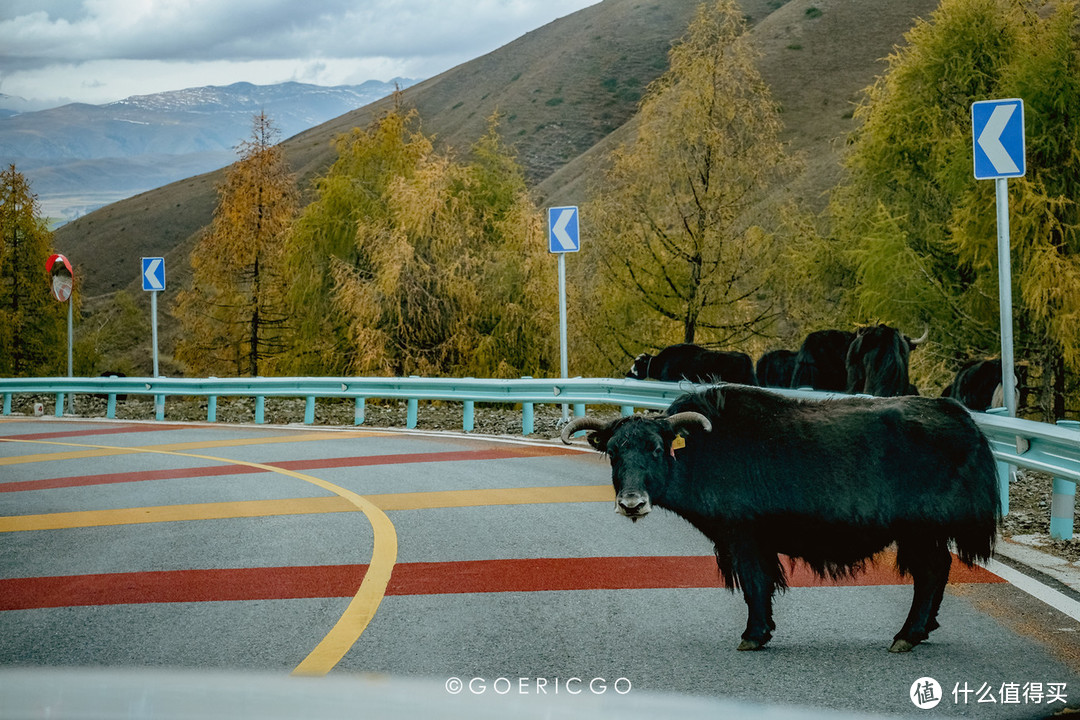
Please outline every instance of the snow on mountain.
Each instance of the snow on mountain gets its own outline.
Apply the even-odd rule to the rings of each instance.
[[[19,111],[19,99],[0,94],[0,168],[13,164],[27,177],[48,216],[68,221],[106,203],[87,203],[87,198],[101,198],[111,202],[190,176],[222,167],[235,159],[235,148],[251,134],[253,116],[264,111],[280,132],[281,140],[380,99],[417,81],[398,78],[390,82],[371,81],[358,85],[324,87],[293,82],[262,86],[246,83],[202,87],[131,97],[105,105],[73,104],[30,112]]]

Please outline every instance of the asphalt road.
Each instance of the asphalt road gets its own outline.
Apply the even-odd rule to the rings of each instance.
[[[455,716],[499,715],[581,717],[635,716],[665,708],[687,717],[751,712],[768,717],[866,716],[1040,718],[1080,706],[1080,621],[984,569],[954,572],[933,638],[905,656],[886,652],[910,605],[911,589],[884,564],[849,585],[825,585],[796,567],[787,593],[776,600],[777,631],[766,651],[735,652],[746,617],[742,599],[720,587],[708,542],[678,517],[660,511],[635,524],[613,513],[608,469],[602,456],[557,444],[388,431],[89,421],[14,417],[0,420],[0,718],[30,716],[76,717],[95,703],[120,703],[116,716],[159,717],[147,704],[146,678],[171,699],[197,686],[207,698],[225,677],[232,709],[265,708],[268,686],[284,696],[271,706],[289,717],[289,690],[305,698],[312,681],[288,676],[322,676],[323,701],[341,691],[353,717]],[[908,697],[913,688],[932,691],[936,680],[937,707],[923,711]]]

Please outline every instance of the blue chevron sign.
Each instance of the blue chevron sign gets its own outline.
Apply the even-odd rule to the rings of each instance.
[[[576,252],[580,250],[579,223],[578,219],[579,215],[577,206],[551,207],[548,212],[549,224],[549,253],[557,253]]]
[[[1024,176],[1026,170],[1023,101],[1019,99],[978,101],[972,104],[972,119],[974,162],[974,174],[976,179],[998,179]]]
[[[160,257],[142,257],[142,289],[145,291],[161,291],[165,289],[165,271],[164,258]]]

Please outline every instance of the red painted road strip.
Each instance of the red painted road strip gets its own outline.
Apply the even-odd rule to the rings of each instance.
[[[323,566],[169,571],[30,578],[0,580],[0,611],[62,607],[124,604],[344,597],[353,597],[367,569],[366,565]],[[415,595],[610,589],[723,588],[713,556],[667,556],[657,557],[514,559],[433,563],[400,563],[395,566],[386,594],[401,596]],[[825,587],[911,584],[892,568],[893,555],[887,552],[860,576],[833,581],[817,578],[802,563],[788,570],[789,587]],[[1000,583],[1005,581],[982,568],[969,568],[956,561],[950,575],[950,583]]]
[[[400,454],[287,461],[262,464],[296,472],[317,469],[370,466],[378,465],[459,461],[472,461],[575,454],[581,454],[569,448],[551,447],[522,446],[511,449],[499,449]],[[216,465],[201,467],[64,477],[18,482],[0,483],[0,493],[88,486],[141,481],[234,475],[265,472],[258,468],[240,465]]]
[[[191,426],[177,425],[124,425],[124,426],[51,432],[0,436],[0,439],[15,440],[41,440],[89,436],[147,432],[170,431],[189,429]]]

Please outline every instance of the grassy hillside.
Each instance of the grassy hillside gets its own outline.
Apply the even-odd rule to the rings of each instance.
[[[801,156],[805,169],[789,190],[816,208],[823,208],[827,192],[841,178],[841,159],[845,137],[856,127],[852,112],[862,93],[886,68],[885,60],[918,18],[926,18],[938,6],[938,0],[793,0],[776,8],[778,2],[761,3],[759,7],[743,4],[753,25],[750,31],[761,54],[759,67],[782,111],[790,150]],[[533,192],[539,203],[554,206],[572,204],[585,197],[603,167],[603,158],[611,149],[633,138],[633,118],[624,126],[537,184]]]
[[[404,104],[418,108],[426,134],[434,134],[441,145],[463,153],[485,130],[487,118],[497,110],[505,117],[501,129],[506,140],[514,144],[539,205],[583,203],[607,150],[631,136],[636,105],[647,85],[666,69],[667,50],[683,33],[699,0],[606,0],[529,33],[508,45],[402,91]],[[790,189],[820,207],[825,193],[839,177],[843,137],[853,128],[852,110],[860,92],[885,70],[884,60],[918,17],[926,17],[938,4],[934,0],[747,0],[742,5],[762,54],[761,69],[784,113],[790,147],[804,156],[806,170]],[[140,256],[166,256],[169,286],[162,299],[162,308],[169,307],[171,291],[189,282],[187,260],[197,232],[209,222],[216,203],[216,187],[223,177],[220,171],[186,179],[100,209],[56,231],[56,246],[75,263],[88,310],[117,290],[129,288],[144,302],[138,278]],[[283,143],[293,169],[306,184],[333,162],[332,139],[355,126],[364,126],[390,105],[388,98],[290,138]],[[161,311],[163,354],[170,344],[169,318]]]
[[[530,182],[537,183],[625,122],[634,112],[644,86],[665,69],[667,50],[689,21],[696,0],[641,2],[637,0],[607,0],[530,33],[498,50],[402,91],[405,104],[419,109],[426,133],[434,134],[443,145],[465,151],[485,131],[487,118],[497,109],[506,117],[502,130],[507,140],[514,143]],[[171,279],[181,277],[192,235],[209,221],[216,202],[215,188],[223,176],[217,171],[169,185],[103,208],[57,230],[56,246],[77,264],[86,297],[91,298],[131,285],[138,277],[138,257],[166,255]],[[365,126],[390,103],[388,99],[349,113],[283,142],[292,167],[305,181],[324,171],[333,160],[332,138],[356,126]]]

